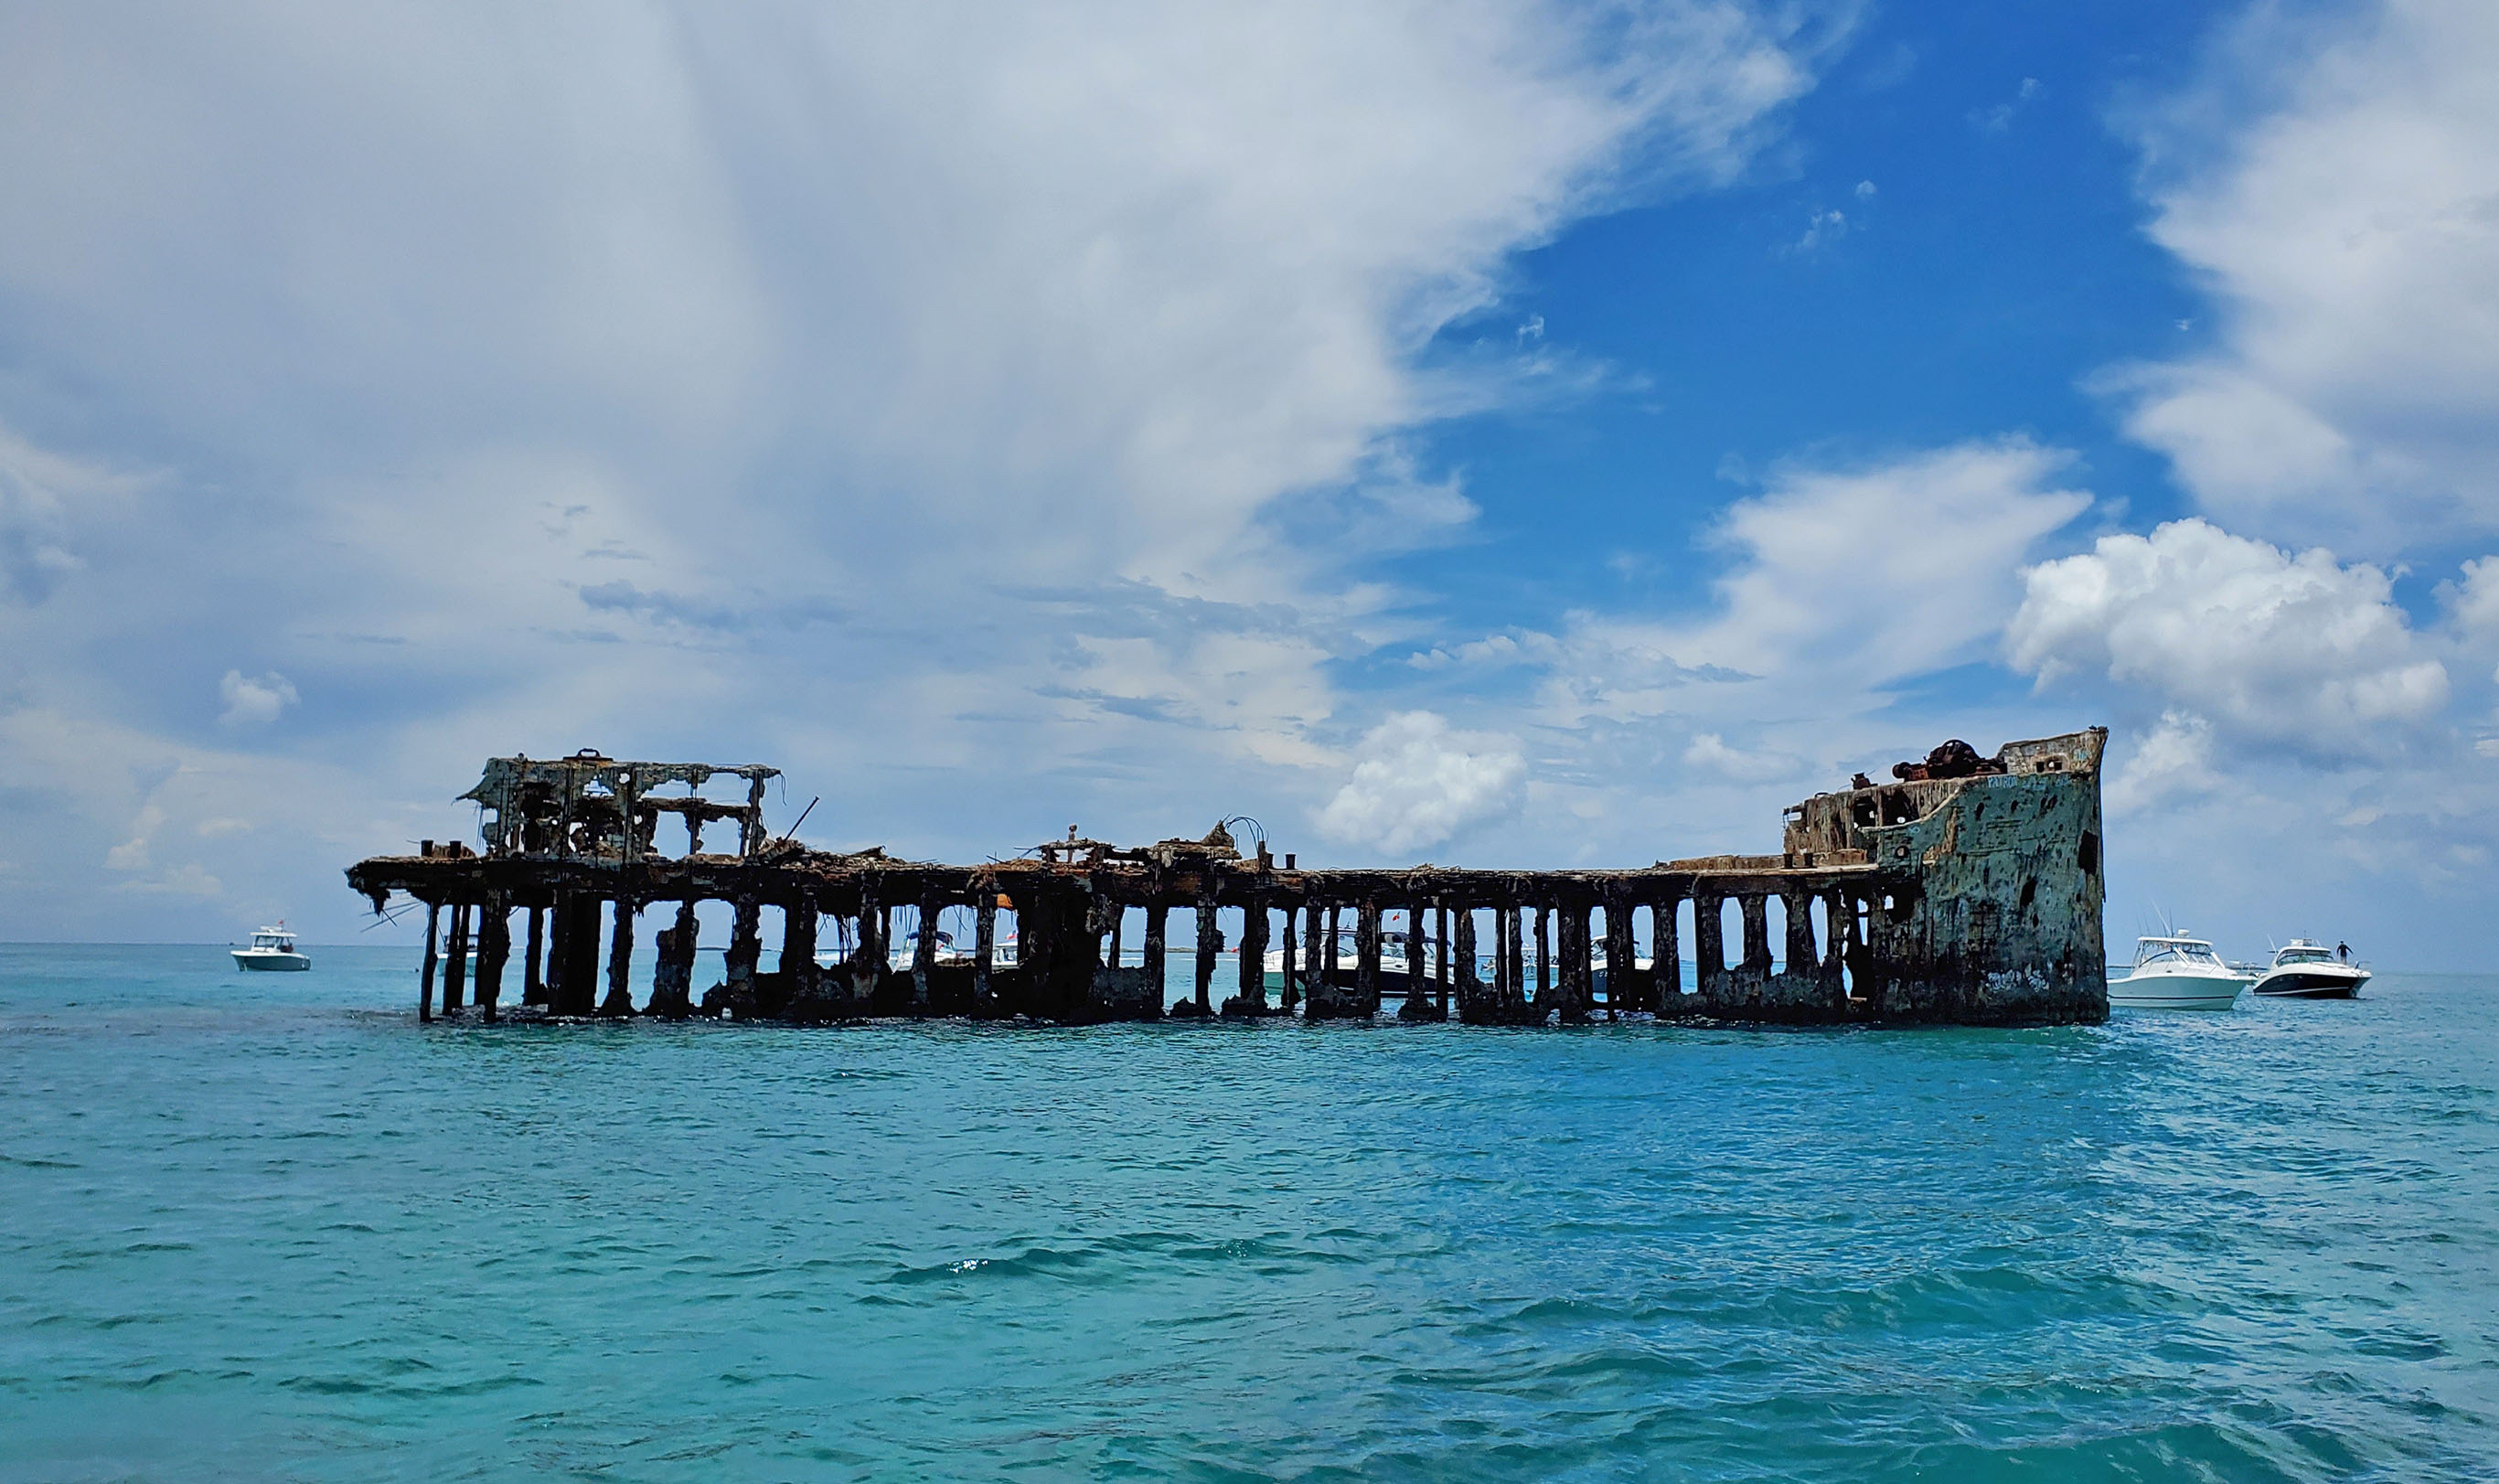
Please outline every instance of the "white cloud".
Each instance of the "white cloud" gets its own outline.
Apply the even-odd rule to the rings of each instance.
[[[5,426],[0,426],[0,598],[34,604],[45,600],[63,577],[85,566],[85,562],[67,543],[75,506],[103,504],[107,497],[125,496],[145,487],[145,481],[82,464],[36,446]]]
[[[134,872],[147,869],[152,863],[151,846],[153,834],[165,823],[166,811],[152,800],[142,809],[133,823],[131,836],[107,853],[105,863],[109,869],[120,872]]]
[[[1987,133],[2004,133],[2018,114],[2040,96],[2044,90],[2037,78],[2023,78],[2011,99],[1983,110],[1973,110],[1966,116],[1973,126]]]
[[[2010,662],[2047,682],[2071,671],[2145,688],[2170,705],[2192,709],[2240,738],[2323,758],[2380,754],[2439,715],[2449,696],[2449,677],[2440,660],[2427,655],[2391,597],[2386,574],[2368,565],[2342,565],[2323,548],[2292,554],[2191,519],[2165,524],[2147,536],[2125,534],[2100,537],[2093,552],[2043,564],[2025,572],[2026,597],[2006,634]]]
[[[225,889],[220,880],[197,862],[188,862],[155,879],[122,883],[122,889],[142,892],[206,899],[221,897]]]
[[[1735,503],[1718,527],[1717,543],[1734,555],[1731,572],[1714,585],[1721,610],[1715,620],[1678,635],[1669,647],[1686,662],[1775,676],[1792,676],[1801,668],[1842,675],[1869,689],[1974,656],[1992,639],[2019,597],[2014,568],[2042,538],[2069,524],[2091,504],[2089,494],[2051,485],[2072,455],[2019,439],[1967,443],[1855,468],[1788,468],[1775,473],[1766,494]]]
[[[1755,749],[1740,749],[1728,746],[1717,732],[1697,733],[1682,755],[1685,763],[1741,783],[1766,783],[1796,777],[1805,769],[1804,760],[1783,753]]]
[[[1902,681],[1990,656],[2020,598],[2019,566],[2043,539],[2069,524],[2091,504],[2090,495],[2052,483],[2073,456],[2016,438],[1926,450],[1883,463],[1834,468],[1789,465],[1774,470],[1764,493],[1730,504],[1708,540],[1728,556],[1707,615],[1682,623],[1581,611],[1558,633],[1522,631],[1413,654],[1407,663],[1427,671],[1525,666],[1541,676],[1539,710],[1548,726],[1573,729],[1596,722],[1631,724],[1676,716],[1739,726],[1818,716],[1828,725],[1879,710]]]
[[[2174,709],[2163,713],[2158,726],[2114,763],[2106,790],[2106,806],[2114,817],[2137,815],[2173,800],[2209,793],[2223,782],[2215,768],[2210,723],[2200,717]]]
[[[1456,666],[1481,668],[1506,666],[1552,660],[1560,655],[1560,646],[1551,634],[1529,630],[1513,633],[1493,634],[1479,639],[1411,654],[1405,662],[1417,669],[1436,670]]]
[[[2302,9],[2256,6],[2208,85],[2144,131],[2156,179],[2153,238],[2201,274],[2220,302],[2221,343],[2199,359],[2119,371],[2105,384],[2130,401],[2129,434],[2165,453],[2204,506],[2232,520],[2390,551],[2430,532],[2499,530],[2499,7],[2390,0],[2321,26]],[[2271,106],[2234,118],[2232,100],[2269,94]]]
[[[1363,737],[1351,776],[1317,815],[1316,827],[1329,840],[1383,855],[1396,855],[1441,844],[1464,830],[1498,817],[1516,807],[1527,768],[1515,740],[1492,734],[1452,730],[1444,719],[1428,711],[1395,714]]]
[[[228,669],[219,682],[219,693],[223,705],[218,724],[230,727],[263,726],[276,720],[286,707],[296,704],[300,698],[294,685],[283,676],[274,672],[247,678],[238,669]]]
[[[2459,630],[2475,639],[2499,639],[2499,555],[2464,562],[2461,581],[2441,585],[2440,594]]]

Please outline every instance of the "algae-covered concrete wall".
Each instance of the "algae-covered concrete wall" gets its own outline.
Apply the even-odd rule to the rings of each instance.
[[[1948,743],[1924,764],[1902,764],[1895,781],[1819,795],[1791,810],[1785,839],[1789,851],[1858,851],[1898,884],[1874,901],[1861,931],[1866,954],[1853,988],[1878,1018],[1985,1022],[2099,1020],[2107,1016],[2100,765],[2107,731],[2095,728],[2062,737],[2006,744],[1993,758],[1947,758]]]

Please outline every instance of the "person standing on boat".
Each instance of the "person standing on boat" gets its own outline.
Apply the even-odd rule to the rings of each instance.
[[[2348,962],[2350,958],[2350,951],[2347,943],[2338,942],[2337,953],[2340,960]]]

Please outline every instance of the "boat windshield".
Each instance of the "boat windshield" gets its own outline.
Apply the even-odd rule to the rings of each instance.
[[[2163,962],[2181,962],[2198,964],[2220,964],[2218,956],[2210,944],[2199,940],[2178,939],[2145,939],[2140,942],[2137,963],[2143,965]]]
[[[251,946],[255,949],[265,949],[282,952],[293,952],[293,940],[290,934],[260,932],[252,935]]]
[[[2310,946],[2297,946],[2281,951],[2276,959],[2277,964],[2288,964],[2329,961],[2332,956],[2330,952],[2321,948]]]

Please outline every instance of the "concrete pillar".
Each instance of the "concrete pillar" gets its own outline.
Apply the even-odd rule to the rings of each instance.
[[[1202,1016],[1212,1014],[1210,992],[1219,949],[1219,935],[1217,901],[1211,882],[1202,892],[1197,904],[1197,941],[1195,952],[1194,1002],[1197,1013]]]
[[[1609,1020],[1616,1019],[1622,1010],[1645,1008],[1645,996],[1640,993],[1634,927],[1634,908],[1627,895],[1617,889],[1605,898],[1606,979],[1606,1016]]]
[[[911,970],[913,985],[912,1002],[916,1012],[925,1014],[931,1006],[930,982],[935,963],[939,922],[942,916],[942,904],[934,894],[923,893],[918,904],[919,920]]]
[[[1356,956],[1355,984],[1356,1001],[1365,1015],[1377,1015],[1380,1001],[1381,916],[1377,900],[1365,899],[1357,907],[1355,935]]]
[[[1880,1014],[1887,988],[1879,980],[1859,916],[1861,901],[1854,892],[1847,892],[1838,897],[1835,907],[1845,921],[1834,928],[1834,937],[1841,943],[1848,973],[1845,983],[1850,998],[1865,1009]]]
[[[1167,967],[1167,939],[1168,908],[1158,899],[1150,902],[1144,909],[1146,914],[1142,958],[1145,975],[1157,1003],[1162,1003]]]
[[[1333,910],[1316,903],[1306,903],[1304,910],[1304,970],[1305,1005],[1314,1001],[1326,986],[1329,963],[1325,953],[1332,946],[1325,937],[1328,919]]]
[[[522,1003],[526,1006],[543,1006],[547,1000],[542,965],[544,908],[533,905],[528,911]]]
[[[1815,978],[1818,965],[1810,914],[1813,897],[1803,893],[1782,893],[1785,922],[1784,960],[1789,974],[1807,979]]]
[[[438,946],[440,913],[440,905],[429,903],[427,930],[420,981],[419,1018],[421,1023],[430,1022],[433,1017],[433,1003],[438,956]]]
[[[814,999],[820,975],[815,960],[819,928],[817,905],[812,897],[802,892],[797,899],[784,906],[784,937],[778,962],[780,971],[788,982],[794,1001]]]
[[[443,984],[442,1007],[446,1014],[459,1010],[464,1006],[467,976],[467,954],[470,942],[471,907],[465,903],[457,903],[452,908],[450,937]]]
[[[1759,893],[1747,893],[1739,899],[1743,939],[1741,968],[1757,976],[1767,976],[1772,961],[1767,926],[1766,897]]]
[[[1288,903],[1283,910],[1282,933],[1280,948],[1282,958],[1282,988],[1280,997],[1282,1010],[1288,1014],[1299,1005],[1301,997],[1298,980],[1296,916],[1300,908]]]
[[[1344,910],[1341,904],[1331,902],[1327,910],[1325,943],[1325,982],[1331,985],[1344,987],[1346,975],[1341,959],[1341,946],[1344,940]]]
[[[1714,1009],[1726,991],[1726,980],[1722,918],[1724,897],[1707,891],[1696,891],[1694,896],[1696,982],[1701,1009]]]
[[[1410,907],[1407,952],[1409,974],[1407,994],[1400,1008],[1399,1018],[1404,1021],[1430,1021],[1444,1018],[1444,1010],[1437,995],[1430,941],[1425,924],[1426,907],[1418,904]]]
[[[1535,925],[1535,1004],[1543,1005],[1554,984],[1552,943],[1552,909],[1539,903],[1533,910]]]
[[[633,928],[637,906],[631,898],[620,896],[614,900],[610,949],[606,970],[606,994],[598,1012],[603,1016],[630,1016],[633,1010],[630,996],[630,971],[633,943]]]
[[[1264,961],[1268,932],[1268,911],[1263,898],[1253,893],[1244,905],[1244,924],[1238,961],[1238,995],[1241,1011],[1253,1015],[1264,1015],[1268,1009],[1264,981]]]
[[[1653,976],[1656,1008],[1662,1014],[1677,1011],[1681,1004],[1681,984],[1679,929],[1677,920],[1681,898],[1668,897],[1651,902]]]
[[[996,894],[993,886],[983,882],[976,909],[976,937],[973,990],[976,1009],[987,1010],[992,1002],[991,979],[996,941]]]
[[[490,893],[483,908],[480,921],[478,966],[474,997],[486,1020],[492,1022],[498,1019],[502,979],[510,952],[509,905],[501,893]]]
[[[851,993],[855,1003],[862,1007],[871,1005],[882,981],[886,969],[889,952],[884,932],[887,919],[885,910],[874,891],[864,888],[859,918],[858,948],[853,961]],[[1023,951],[1028,953],[1033,949],[1029,931],[1024,934]]]
[[[680,902],[672,924],[657,933],[657,953],[652,993],[645,1011],[650,1015],[677,1019],[692,1014],[692,978],[698,926],[693,900]]]
[[[565,998],[562,986],[568,949],[568,938],[570,897],[560,892],[555,895],[553,908],[549,909],[543,990],[551,1014],[562,1014]]]
[[[1585,1024],[1589,1019],[1593,994],[1591,906],[1584,900],[1573,900],[1560,909],[1559,1012],[1562,1024]]]
[[[1493,989],[1496,1002],[1506,1005],[1517,990],[1513,947],[1516,931],[1516,911],[1515,906],[1505,904],[1495,910],[1495,941],[1493,956]]]
[[[760,933],[760,905],[752,895],[740,895],[734,902],[732,934],[725,955],[725,985],[732,995],[751,995],[761,953]]]
[[[1437,937],[1433,965],[1436,1004],[1443,1017],[1448,1014],[1453,974],[1451,960],[1450,909],[1444,899],[1437,905],[1435,911]]]

